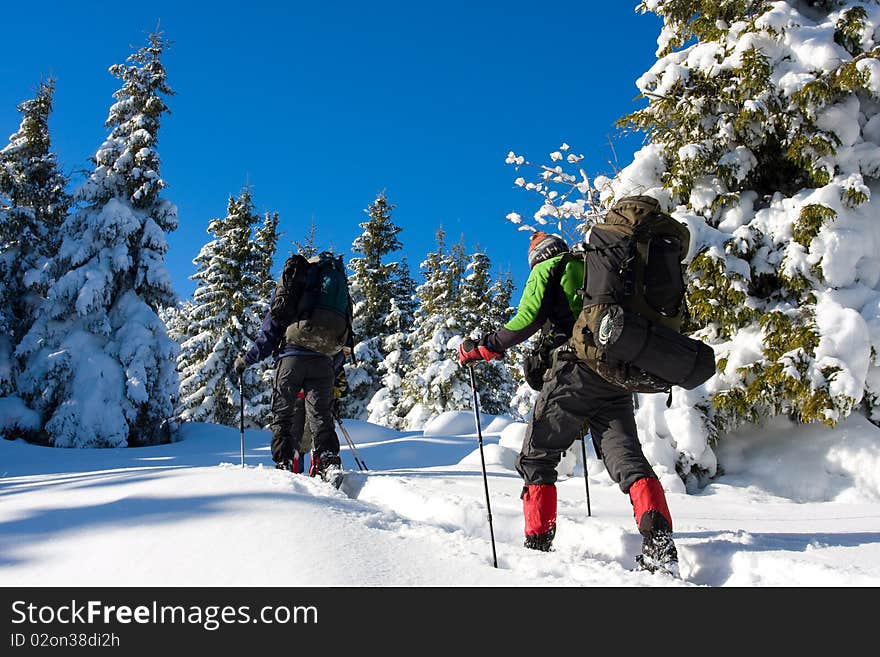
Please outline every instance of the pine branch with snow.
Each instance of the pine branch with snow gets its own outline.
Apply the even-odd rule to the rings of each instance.
[[[538,196],[541,202],[539,209],[533,213],[531,220],[526,221],[519,213],[511,212],[505,218],[525,232],[538,230],[554,232],[561,236],[570,244],[581,241],[588,228],[603,214],[598,193],[591,179],[580,165],[585,155],[572,153],[568,144],[564,144],[548,155],[550,162],[546,164],[535,163],[510,150],[504,162],[518,172],[525,167],[531,174],[531,180],[521,175],[514,180],[515,186]]]

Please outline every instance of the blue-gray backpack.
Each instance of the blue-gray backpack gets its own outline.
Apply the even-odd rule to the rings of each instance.
[[[609,211],[604,220],[591,228],[587,241],[574,249],[583,251],[585,259],[583,297],[583,308],[575,324],[571,342],[579,358],[605,379],[631,392],[667,392],[674,386],[691,389],[705,382],[715,373],[714,351],[709,345],[681,333],[685,310],[685,285],[682,263],[688,252],[690,236],[687,227],[662,211],[658,202],[650,196],[634,196],[620,199]]]
[[[341,257],[328,252],[324,252],[308,260],[297,254],[288,259],[279,278],[271,307],[273,318],[281,324],[286,325],[285,342],[328,355],[335,355],[347,344],[351,335],[352,305],[344,263]]]

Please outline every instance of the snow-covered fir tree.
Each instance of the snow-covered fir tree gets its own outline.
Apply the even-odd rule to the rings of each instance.
[[[389,312],[392,295],[391,281],[396,268],[397,262],[384,262],[384,257],[401,249],[402,245],[398,237],[401,230],[392,220],[393,205],[389,204],[385,194],[381,192],[365,211],[369,216],[368,220],[359,225],[364,230],[354,241],[352,250],[361,256],[350,259],[349,268],[352,272],[350,279],[352,288],[359,290],[359,296],[355,310],[355,328],[358,335],[369,336],[379,335],[384,331],[385,319]]]
[[[425,281],[415,290],[420,305],[416,311],[413,330],[409,338],[412,349],[412,360],[409,371],[402,381],[399,411],[405,418],[404,426],[408,429],[421,429],[427,421],[445,411],[468,408],[472,404],[469,376],[458,363],[457,349],[461,339],[472,330],[464,324],[465,311],[461,308],[461,298],[465,283],[464,279],[467,263],[463,242],[459,241],[447,249],[443,228],[436,233],[437,247],[420,266]]]
[[[279,237],[279,213],[266,212],[261,226],[255,227],[252,247],[255,255],[252,259],[253,273],[252,279],[257,290],[253,312],[245,315],[254,317],[256,323],[248,329],[251,342],[256,338],[263,318],[268,311],[270,299],[277,283],[276,278],[273,274],[274,261]],[[246,417],[250,416],[256,425],[267,428],[271,420],[271,399],[274,382],[275,368],[273,359],[266,359],[246,371],[245,379],[249,393],[245,401],[245,411]]]
[[[254,227],[253,236],[253,275],[257,288],[257,295],[261,302],[260,309],[268,310],[269,301],[277,283],[273,274],[274,263],[279,237],[279,216],[277,212],[264,212],[262,224]]]
[[[191,278],[197,282],[188,316],[187,338],[181,344],[178,366],[181,378],[178,417],[185,421],[197,421],[238,426],[240,419],[238,383],[232,369],[235,358],[247,350],[258,332],[274,284],[270,273],[277,237],[278,215],[266,215],[264,223],[252,240],[253,232],[260,219],[254,207],[250,190],[246,188],[237,197],[229,196],[226,216],[209,221],[207,230],[214,238],[203,246],[194,261],[198,269]],[[244,379],[245,419],[248,426],[262,427],[267,424],[265,392],[266,362],[259,367],[247,368]],[[253,399],[259,400],[256,408],[249,403]]]
[[[472,254],[464,272],[457,309],[458,319],[462,335],[477,341],[485,334],[498,329],[512,317],[510,305],[512,286],[510,278],[493,281],[491,274],[491,260],[486,253],[478,249]],[[510,402],[516,387],[512,373],[512,354],[506,354],[506,359],[477,363],[480,386],[480,408],[488,413],[497,415],[510,412]],[[467,372],[460,372],[465,381],[470,381]]]
[[[436,249],[428,254],[420,266],[423,282],[415,288],[419,303],[414,316],[414,324],[409,340],[412,346],[410,371],[401,384],[400,412],[405,418],[405,428],[420,427],[431,418],[435,409],[426,403],[438,394],[430,394],[429,385],[439,377],[441,381],[448,376],[450,350],[446,347],[449,340],[457,336],[457,326],[452,330],[446,329],[449,318],[448,311],[453,297],[452,280],[447,271],[449,263],[445,232],[442,227],[436,233]],[[447,365],[442,376],[437,363],[442,358]]]
[[[30,328],[47,289],[46,266],[58,251],[59,231],[72,201],[66,190],[67,180],[59,170],[57,160],[52,150],[48,123],[53,104],[54,82],[51,78],[40,83],[35,97],[18,105],[18,111],[23,115],[19,130],[10,136],[9,143],[0,153],[0,397],[14,392],[17,369],[13,355],[16,346]]]
[[[290,255],[296,253],[308,259],[318,254],[320,250],[317,245],[317,226],[314,217],[312,217],[308,231],[303,241],[294,240],[294,249]]]
[[[353,332],[355,337],[354,362],[346,364],[346,371],[349,393],[340,403],[340,412],[347,417],[366,419],[370,401],[383,385],[381,368],[387,353],[384,343],[389,333],[388,318],[392,311],[392,304],[399,276],[408,276],[398,261],[387,261],[389,255],[401,249],[402,245],[398,236],[402,230],[392,220],[393,207],[383,192],[378,195],[365,211],[369,218],[359,226],[364,230],[353,242],[352,251],[359,255],[351,259],[348,265],[351,275],[349,279],[354,311]]]
[[[147,45],[133,53],[124,64],[112,65],[110,72],[122,81],[106,123],[111,132],[93,158],[95,167],[75,196],[78,206],[60,227],[60,249],[46,268],[53,280],[35,322],[16,350],[27,363],[18,383],[22,394],[42,415],[47,440],[58,447],[112,447],[158,443],[163,439],[162,421],[172,414],[172,398],[178,386],[175,365],[176,348],[157,313],[160,308],[174,305],[176,297],[164,263],[166,232],[177,228],[177,207],[159,196],[165,184],[159,174],[158,135],[161,119],[168,109],[163,98],[172,94],[161,59],[167,43],[160,33],[153,33]]]
[[[704,327],[696,334],[714,345],[719,373],[698,390],[674,394],[667,425],[645,427],[647,435],[676,441],[675,426],[701,427],[705,440],[697,444],[677,444],[682,475],[694,469],[715,473],[715,458],[708,444],[742,423],[784,414],[800,421],[833,424],[860,407],[878,421],[880,329],[880,232],[876,218],[880,210],[880,2],[871,1],[740,1],[652,0],[640,3],[641,12],[654,12],[665,21],[658,42],[658,62],[636,82],[648,104],[623,119],[620,125],[647,133],[649,142],[613,180],[595,180],[605,203],[632,193],[653,195],[692,231],[688,276],[688,297],[692,327]],[[643,406],[664,403],[655,394],[642,400]]]
[[[416,285],[409,272],[408,265],[405,258],[400,261],[396,274],[392,280],[393,290],[390,305],[390,310],[385,319],[385,329],[381,347],[384,357],[379,367],[381,386],[370,400],[367,408],[369,421],[378,424],[398,429],[403,427],[405,414],[402,410],[402,383],[412,366],[412,349],[411,336],[416,308]]]

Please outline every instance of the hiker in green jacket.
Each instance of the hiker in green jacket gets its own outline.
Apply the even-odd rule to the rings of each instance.
[[[677,575],[677,552],[672,537],[672,522],[662,486],[642,450],[637,433],[632,394],[606,381],[578,358],[568,343],[576,319],[582,308],[582,299],[578,291],[583,286],[584,262],[582,257],[574,256],[560,237],[537,231],[531,238],[528,255],[530,272],[516,315],[503,327],[482,337],[472,349],[459,346],[459,361],[463,365],[477,361],[501,358],[509,348],[526,340],[542,328],[552,331],[554,352],[516,461],[516,468],[525,481],[522,493],[526,548],[549,551],[555,536],[557,515],[556,468],[563,453],[589,430],[597,453],[612,478],[631,499],[636,523],[643,538],[642,554],[636,559],[641,568],[651,571],[659,569]]]

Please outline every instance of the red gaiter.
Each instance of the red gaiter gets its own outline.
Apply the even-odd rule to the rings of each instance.
[[[669,531],[672,531],[672,521],[663,489],[658,479],[651,477],[645,477],[635,482],[630,488],[629,493],[633,507],[635,520],[640,530],[649,530],[642,527],[642,521],[645,514],[650,511],[655,511],[669,523]]]
[[[554,484],[525,485],[521,496],[525,523],[525,536],[544,534],[556,525],[557,505],[557,492]]]

